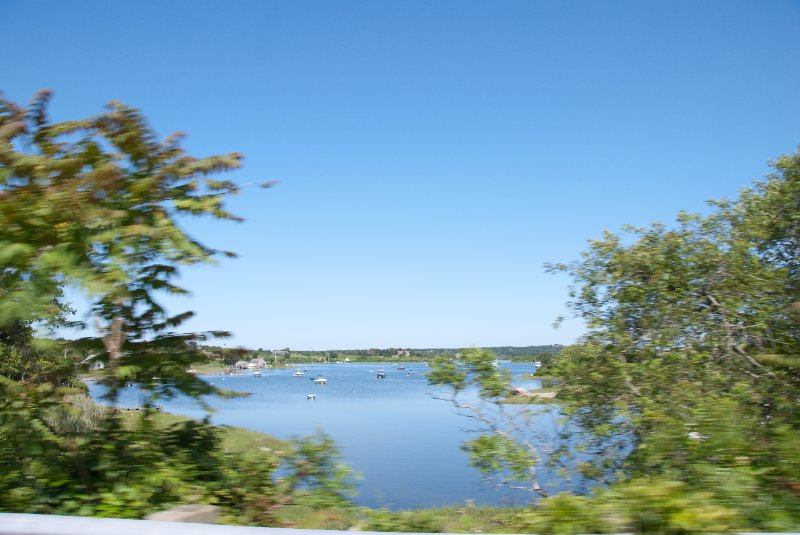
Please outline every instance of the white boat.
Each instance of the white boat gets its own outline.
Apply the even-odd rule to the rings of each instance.
[[[294,372],[293,376],[294,375],[296,377],[300,377],[304,376],[305,372],[301,371],[297,370],[299,371]]]
[[[326,384],[328,380],[321,376],[316,377],[318,378],[312,379],[312,381],[316,384]]]
[[[262,374],[262,372],[260,371],[254,371],[253,374],[254,377],[260,377]]]

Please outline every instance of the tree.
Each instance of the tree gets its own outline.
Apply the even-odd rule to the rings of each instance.
[[[680,533],[689,530],[794,530],[800,525],[800,323],[800,152],[776,160],[773,173],[732,201],[715,201],[708,216],[680,213],[672,227],[657,223],[645,228],[626,227],[622,234],[605,233],[574,263],[549,265],[548,270],[572,276],[570,310],[587,324],[588,332],[578,343],[560,351],[549,372],[558,377],[558,410],[565,418],[559,443],[548,460],[549,439],[506,425],[507,411],[488,412],[485,407],[499,406],[509,382],[490,365],[492,354],[477,349],[461,353],[461,364],[444,359],[435,364],[429,380],[452,388],[455,403],[483,424],[480,436],[464,445],[476,467],[521,481],[530,470],[530,488],[537,490],[536,469],[547,460],[596,482],[589,498],[560,495],[543,499],[521,522],[536,532],[567,532],[573,528],[586,532],[648,530]],[[574,512],[582,512],[577,525]]]
[[[91,315],[101,336],[84,338],[80,345],[97,350],[100,359],[109,364],[105,379],[113,396],[119,386],[130,381],[139,382],[154,395],[168,395],[176,389],[195,394],[212,392],[212,388],[184,371],[201,356],[193,342],[224,333],[177,334],[173,330],[192,315],[191,311],[171,316],[156,300],[157,293],[186,294],[186,290],[173,283],[180,266],[211,262],[218,256],[234,257],[233,253],[210,248],[185,232],[180,223],[187,216],[205,216],[225,220],[240,220],[224,208],[224,199],[240,190],[234,182],[214,179],[212,175],[240,167],[241,156],[235,153],[197,159],[186,154],[177,144],[183,134],[174,134],[161,142],[137,110],[113,101],[103,114],[80,120],[50,123],[46,115],[51,92],[40,91],[27,109],[0,98],[0,253],[0,326],[58,317],[63,308],[61,288],[66,284],[78,287],[92,299]]]
[[[556,438],[550,430],[542,429],[540,416],[552,408],[544,408],[511,406],[507,408],[503,402],[511,388],[511,376],[508,370],[495,366],[496,354],[486,350],[473,348],[463,350],[457,361],[446,357],[440,357],[434,360],[427,378],[432,385],[445,387],[450,391],[448,399],[460,413],[476,422],[477,438],[465,442],[462,448],[470,456],[470,464],[500,485],[530,492],[535,496],[546,497],[550,494],[540,481],[539,470],[549,459],[547,452],[552,450]]]
[[[558,398],[571,418],[583,428],[593,459],[583,465],[584,473],[604,482],[656,475],[686,483],[696,489],[713,489],[717,503],[736,504],[750,521],[768,525],[767,519],[783,515],[800,520],[796,496],[800,486],[800,412],[800,268],[800,152],[774,162],[775,173],[741,193],[737,200],[712,202],[713,212],[707,216],[680,213],[673,229],[657,223],[647,228],[627,228],[622,236],[610,233],[591,243],[580,261],[549,268],[573,276],[570,309],[586,322],[590,332],[579,343],[566,349],[557,362],[561,382]]]
[[[155,300],[159,292],[181,294],[187,292],[172,282],[181,266],[208,262],[231,253],[210,248],[185,232],[180,223],[185,216],[206,216],[226,220],[239,220],[223,208],[223,200],[240,189],[232,182],[212,179],[211,175],[240,166],[238,153],[195,160],[178,147],[179,134],[160,142],[138,111],[114,102],[104,114],[81,120],[49,124],[46,113],[50,92],[39,92],[28,109],[0,98],[0,354],[0,482],[0,510],[124,517],[138,517],[173,503],[194,501],[218,503],[238,518],[261,523],[274,522],[277,509],[293,504],[315,508],[346,503],[346,472],[336,464],[337,453],[326,436],[293,442],[283,457],[264,451],[234,457],[223,451],[218,430],[206,422],[188,421],[160,426],[150,405],[136,423],[95,404],[73,380],[76,375],[73,363],[60,352],[65,347],[94,354],[108,364],[102,378],[113,399],[121,385],[133,381],[149,393],[149,401],[181,392],[194,396],[218,391],[186,371],[191,363],[208,357],[199,344],[208,334],[174,332],[192,313],[170,315]],[[81,289],[92,299],[91,313],[101,335],[58,344],[34,339],[34,325],[62,325],[68,308],[61,291],[67,284]],[[230,350],[230,355],[241,355],[246,350]]]

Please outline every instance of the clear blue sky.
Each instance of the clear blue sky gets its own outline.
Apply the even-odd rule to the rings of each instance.
[[[194,297],[170,302],[171,310],[197,310],[189,330],[228,329],[237,334],[227,345],[299,349],[569,344],[583,331],[577,320],[554,331],[551,321],[565,310],[568,280],[543,273],[543,262],[576,260],[588,240],[626,223],[669,222],[678,210],[702,211],[705,199],[735,196],[739,188],[768,172],[767,161],[800,145],[800,1],[412,1],[79,1],[0,0],[4,50],[0,66],[0,88],[12,100],[25,101],[40,87],[56,91],[51,113],[57,120],[97,114],[111,98],[140,108],[162,136],[180,129],[190,134],[184,145],[195,156],[238,150],[247,156],[244,169],[228,177],[238,181],[281,180],[275,190],[245,190],[230,206],[247,221],[243,224],[191,223],[188,227],[210,245],[237,251],[241,258],[186,271],[182,280]]]

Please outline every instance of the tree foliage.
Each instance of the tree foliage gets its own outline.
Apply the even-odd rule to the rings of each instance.
[[[235,153],[197,159],[188,155],[177,145],[183,134],[174,134],[163,141],[150,129],[140,111],[112,101],[106,112],[84,119],[52,123],[47,116],[50,91],[40,91],[26,109],[6,99],[0,99],[0,239],[0,326],[63,319],[64,306],[61,290],[65,284],[79,288],[91,299],[91,318],[101,336],[87,337],[77,345],[108,365],[105,379],[113,394],[118,386],[131,381],[141,383],[155,395],[168,395],[177,389],[194,394],[211,392],[211,388],[183,372],[199,355],[190,341],[206,339],[206,334],[178,334],[174,329],[193,315],[189,312],[171,315],[156,300],[158,293],[183,294],[187,291],[174,283],[180,266],[210,262],[219,256],[234,256],[203,244],[184,230],[180,223],[186,216],[206,216],[223,220],[239,220],[224,208],[224,198],[239,191],[235,182],[213,178],[215,174],[240,167],[241,156]]]
[[[740,507],[750,525],[768,527],[778,516],[795,527],[800,519],[800,410],[800,165],[800,153],[777,159],[772,175],[742,192],[737,200],[712,202],[712,212],[705,216],[680,213],[673,227],[657,224],[644,228],[627,227],[623,235],[609,233],[592,242],[580,261],[549,268],[570,274],[575,282],[570,308],[588,324],[589,332],[580,343],[565,350],[558,362],[561,385],[558,396],[568,413],[587,433],[593,458],[583,466],[586,474],[605,482],[657,474],[712,493],[717,503]]]
[[[130,518],[136,518],[183,503],[206,503],[218,505],[227,521],[260,525],[277,525],[281,511],[296,506],[317,509],[349,507],[350,486],[345,480],[350,473],[339,464],[339,453],[328,437],[321,435],[298,439],[286,444],[285,451],[225,452],[221,445],[220,428],[209,425],[208,421],[187,420],[164,426],[158,424],[158,414],[147,410],[135,421],[94,404],[90,398],[71,389],[55,388],[50,382],[36,385],[0,378],[0,461],[4,468],[0,473],[0,511]]]
[[[53,123],[46,117],[50,93],[43,90],[27,108],[0,98],[0,395],[0,510],[137,518],[175,503],[218,503],[231,518],[262,524],[275,523],[277,510],[300,503],[315,508],[347,504],[345,472],[337,463],[337,453],[327,436],[297,441],[282,455],[265,451],[256,459],[223,453],[218,430],[205,422],[183,422],[165,428],[157,426],[152,401],[181,392],[193,396],[221,392],[186,371],[192,363],[206,358],[196,342],[221,333],[179,333],[175,331],[192,313],[170,314],[157,302],[158,293],[183,294],[187,291],[173,283],[181,266],[210,262],[219,256],[234,256],[201,243],[180,226],[186,216],[206,216],[223,220],[239,220],[224,208],[224,198],[239,191],[235,183],[213,178],[217,173],[237,168],[242,160],[238,153],[195,159],[178,147],[179,134],[160,141],[136,109],[112,102],[106,112],[86,119]],[[89,362],[101,361],[107,364],[100,377],[113,401],[121,385],[135,383],[148,394],[144,417],[130,428],[120,414],[96,405],[86,395],[74,362],[65,349]],[[68,342],[35,340],[35,326],[63,326],[69,309],[62,292],[66,286],[80,288],[92,301],[89,314],[100,334]]]
[[[591,243],[578,262],[549,265],[548,270],[572,276],[570,310],[588,326],[588,333],[554,359],[548,372],[558,377],[558,410],[566,417],[557,448],[540,440],[529,441],[500,424],[507,415],[487,412],[482,405],[496,403],[507,382],[491,365],[493,355],[479,350],[466,352],[462,362],[439,361],[428,378],[435,384],[450,386],[456,400],[471,395],[478,403],[455,402],[484,424],[480,437],[464,445],[476,467],[520,480],[526,470],[538,468],[551,451],[550,461],[596,482],[591,496],[558,495],[544,498],[519,521],[530,530],[545,533],[638,531],[672,533],[737,529],[796,530],[800,524],[800,152],[779,158],[767,178],[742,191],[737,199],[711,202],[709,215],[679,213],[674,225],[654,224],[644,228],[626,227],[620,235],[609,232]]]
[[[542,414],[550,412],[552,408],[520,407],[506,406],[503,402],[510,390],[512,377],[509,371],[496,365],[496,356],[493,352],[483,349],[472,348],[461,351],[457,360],[443,357],[434,360],[427,378],[430,384],[446,388],[450,394],[447,398],[461,413],[475,421],[477,437],[462,444],[462,449],[470,456],[470,464],[497,484],[530,492],[539,496],[548,496],[548,490],[540,483],[539,470],[549,458],[547,452],[553,449],[554,435],[540,428]]]

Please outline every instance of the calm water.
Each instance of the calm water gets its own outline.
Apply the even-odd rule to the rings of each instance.
[[[285,438],[324,431],[338,442],[347,463],[364,478],[358,482],[359,495],[356,501],[362,505],[395,509],[460,504],[472,499],[478,504],[509,504],[526,502],[529,498],[526,492],[497,489],[483,483],[477,470],[469,466],[467,456],[460,449],[460,444],[472,435],[468,431],[476,426],[473,421],[460,415],[448,402],[432,398],[433,389],[423,376],[427,368],[420,364],[406,364],[414,373],[383,365],[387,378],[378,380],[375,373],[382,366],[374,363],[305,366],[309,370],[304,377],[293,377],[294,369],[263,370],[263,376],[209,376],[205,379],[221,388],[253,393],[245,398],[208,400],[215,410],[212,423],[239,426]],[[205,413],[189,399],[176,399],[165,403],[164,408],[170,412],[198,417]],[[516,376],[533,371],[530,363],[503,363]],[[139,402],[137,391],[129,388],[120,399],[120,405],[136,406]],[[555,415],[544,415],[538,421],[539,427],[552,429]],[[529,388],[538,387],[540,382],[515,379],[513,384]],[[317,385],[308,380],[322,374],[328,381],[326,385]],[[91,391],[96,398],[102,391],[94,384]],[[307,401],[307,394],[316,394],[316,401]]]

